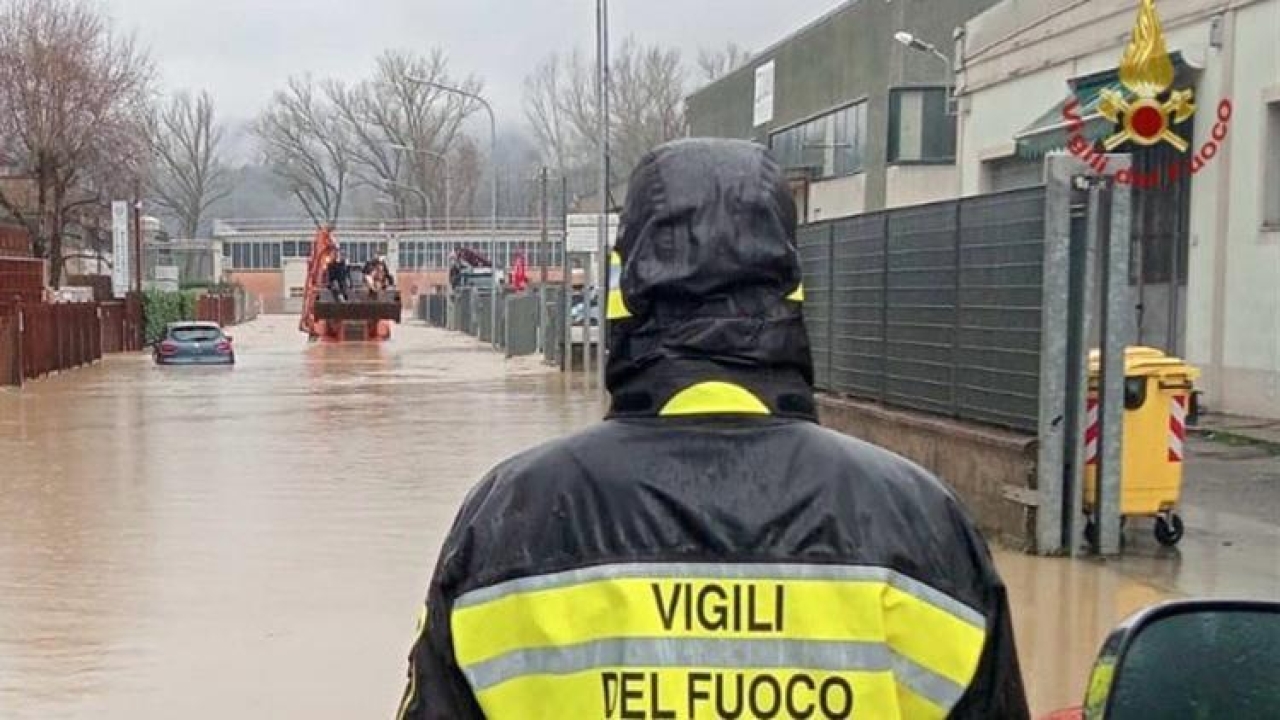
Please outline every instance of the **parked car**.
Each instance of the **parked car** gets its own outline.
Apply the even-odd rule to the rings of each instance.
[[[571,322],[573,326],[582,326],[586,320],[587,312],[586,305],[581,294],[575,293],[570,313]],[[591,326],[599,326],[600,316],[600,311],[598,299],[596,292],[592,289],[590,293],[591,313]]]
[[[154,358],[157,365],[235,365],[235,356],[233,338],[225,334],[216,323],[200,322],[181,322],[168,325],[164,335],[154,346]]]

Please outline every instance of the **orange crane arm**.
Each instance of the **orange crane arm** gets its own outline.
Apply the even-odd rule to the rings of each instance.
[[[321,227],[316,232],[308,264],[302,314],[300,319],[299,330],[313,337],[319,335],[314,309],[320,289],[327,285],[326,277],[329,265],[336,256],[337,246],[328,227]]]

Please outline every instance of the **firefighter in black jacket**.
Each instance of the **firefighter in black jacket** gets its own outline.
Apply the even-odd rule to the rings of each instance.
[[[802,317],[803,289],[795,239],[796,210],[784,175],[762,147],[737,141],[684,140],[658,148],[643,160],[633,175],[616,250],[621,276],[610,297],[609,418],[595,428],[520,455],[493,470],[467,498],[440,555],[410,659],[410,676],[399,714],[404,719],[589,720],[728,718],[958,718],[1020,720],[1028,716],[1004,588],[982,539],[953,494],[928,472],[886,451],[821,428],[816,421],[809,343]]]

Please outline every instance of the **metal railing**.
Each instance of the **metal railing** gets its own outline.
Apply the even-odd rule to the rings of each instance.
[[[803,227],[797,240],[805,273],[806,313],[819,389],[879,401],[884,404],[1035,433],[1038,421],[1046,191],[1041,187],[871,213]]]
[[[334,228],[336,233],[369,233],[373,234],[415,232],[488,234],[491,230],[491,219],[487,217],[453,217],[447,224],[440,218],[341,218]],[[311,220],[303,218],[264,218],[260,219],[235,219],[215,220],[214,235],[218,237],[227,237],[243,234],[306,234],[315,232],[316,226]],[[539,232],[541,227],[541,220],[536,217],[500,217],[498,221],[498,232]],[[557,222],[553,228],[558,234],[562,226]]]

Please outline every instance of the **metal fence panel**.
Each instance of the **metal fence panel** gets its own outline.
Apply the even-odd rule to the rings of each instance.
[[[544,361],[549,365],[561,367],[564,349],[564,337],[562,287],[547,284],[542,290],[542,301],[545,307],[545,325],[542,339],[544,355]]]
[[[503,331],[503,346],[508,357],[526,356],[535,354],[538,349],[538,327],[540,312],[540,300],[537,294],[519,294],[506,297],[502,306],[501,319]]]
[[[958,412],[964,417],[1032,432],[1037,429],[1039,399],[1045,211],[1045,196],[1043,188],[1032,189],[964,199],[960,208],[960,304],[956,363]]]
[[[816,386],[821,389],[833,389],[831,385],[832,366],[831,335],[832,241],[832,229],[828,224],[803,226],[797,233],[797,245],[802,268],[805,296],[804,315],[809,334],[814,365]]]
[[[801,228],[797,239],[805,277],[806,320],[813,349],[816,381],[819,389],[876,400],[896,406],[1032,432],[1038,423],[1043,271],[1045,188],[1030,189],[890,210]]]
[[[889,214],[888,269],[885,348],[886,402],[905,407],[943,414],[951,414],[953,408],[952,381],[953,326],[956,312],[956,269],[955,260],[956,210],[952,202],[900,209]]]
[[[887,216],[882,213],[874,213],[834,223],[833,273],[831,338],[832,356],[832,385],[848,393],[867,397],[882,398],[884,390],[885,352],[885,221]]]

